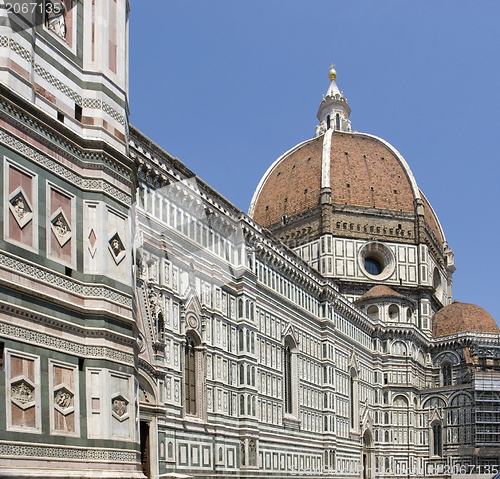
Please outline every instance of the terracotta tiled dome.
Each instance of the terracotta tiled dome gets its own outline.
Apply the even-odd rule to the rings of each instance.
[[[444,238],[436,216],[430,205],[420,192],[408,166],[399,153],[385,141],[371,135],[353,132],[334,131],[331,138],[329,157],[330,168],[329,177],[331,192],[331,204],[336,205],[345,205],[396,212],[411,213],[415,212],[415,201],[417,197],[422,200],[427,222],[441,242]],[[250,210],[250,215],[262,226],[268,227],[279,223],[285,215],[289,218],[312,209],[320,204],[322,176],[322,164],[324,153],[324,134],[296,146],[283,155],[271,166],[262,179],[255,193]]]
[[[335,131],[332,136],[330,158],[330,178],[333,204],[339,204],[408,212],[413,212],[415,192],[410,179],[411,174],[389,148],[379,140],[367,135]],[[320,197],[323,141],[323,135],[299,145],[282,156],[270,169],[259,186],[258,195],[253,212],[253,218],[264,227],[279,222],[285,213],[290,217],[303,212],[319,204]]]
[[[395,291],[389,287],[384,285],[376,285],[360,297],[359,297],[357,301],[361,301],[366,299],[384,296],[403,297],[401,294]]]
[[[498,334],[500,331],[498,326],[492,316],[482,308],[474,304],[462,303],[456,301],[445,307],[436,313],[433,318],[433,337],[440,337],[449,335],[460,332],[469,331],[489,333],[493,333]]]

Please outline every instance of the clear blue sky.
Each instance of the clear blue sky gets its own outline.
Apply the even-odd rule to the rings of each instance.
[[[203,0],[131,0],[130,29],[130,122],[245,212],[261,177],[276,158],[301,141],[313,137],[318,106],[329,85],[328,70],[331,63],[336,64],[338,86],[349,101],[353,129],[379,136],[393,144],[408,162],[419,185],[439,217],[450,247],[455,251],[454,299],[481,305],[500,323],[500,300],[499,275],[495,268],[500,240],[500,51],[500,1],[391,1]]]

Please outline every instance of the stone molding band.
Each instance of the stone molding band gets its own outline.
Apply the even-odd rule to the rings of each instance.
[[[33,64],[35,72],[41,77],[68,97],[73,101],[80,106],[92,109],[101,109],[112,118],[123,126],[126,125],[125,117],[112,108],[112,107],[103,101],[92,98],[84,98],[59,80],[51,74],[40,65],[34,62],[34,60],[30,52],[12,39],[10,39],[6,36],[0,36],[0,47],[9,48],[15,53],[25,60]]]

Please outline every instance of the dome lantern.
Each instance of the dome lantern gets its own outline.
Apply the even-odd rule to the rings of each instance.
[[[336,84],[337,73],[332,63],[328,75],[330,80],[330,84],[326,94],[323,98],[318,111],[317,117],[320,123],[316,128],[316,137],[331,129],[339,131],[351,131],[351,123],[349,119],[351,111],[346,100]]]

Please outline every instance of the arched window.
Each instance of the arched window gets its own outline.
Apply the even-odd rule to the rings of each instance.
[[[167,457],[170,459],[172,459],[174,454],[173,453],[173,443],[171,442],[169,442],[167,446]]]
[[[292,355],[291,350],[289,345],[286,345],[284,353],[284,372],[285,378],[284,377],[285,386],[284,384],[285,392],[285,413],[292,414]]]
[[[443,386],[447,386],[452,385],[452,368],[451,363],[447,362],[442,364],[442,372]]]
[[[256,466],[257,462],[257,451],[256,444],[255,440],[251,439],[249,442],[248,446],[249,466]]]
[[[447,429],[449,432],[449,442],[462,445],[471,443],[472,437],[472,425],[473,417],[470,398],[464,394],[459,394],[453,398],[447,412]]]
[[[444,408],[445,404],[444,400],[438,397],[432,397],[425,402],[423,406],[423,409],[432,409],[437,406],[439,408]]]
[[[197,391],[197,380],[196,349],[196,344],[194,340],[191,336],[187,336],[186,340],[185,351],[184,371],[185,381],[185,410],[186,414],[197,415],[197,399],[196,395]]]
[[[297,346],[292,336],[287,336],[284,341],[283,354],[281,354],[283,369],[283,387],[284,409],[284,414],[297,417],[297,394],[299,389],[298,382],[297,360],[295,352]]]
[[[246,442],[242,441],[240,443],[240,460],[241,466],[245,466],[246,464],[245,444],[245,443]]]
[[[340,116],[337,112],[336,117],[336,130],[340,130]]]
[[[441,424],[437,423],[434,423],[432,427],[433,437],[433,455],[436,456],[442,456],[442,428]]]
[[[350,399],[350,425],[352,429],[356,429],[358,426],[359,417],[358,416],[359,412],[358,387],[358,374],[356,370],[352,367],[350,371],[350,383],[349,387]]]
[[[434,293],[436,297],[440,300],[442,300],[443,292],[443,287],[442,283],[441,276],[437,268],[434,268],[433,275],[433,286],[435,290]]]
[[[244,372],[244,365],[242,364],[240,364],[239,369],[239,384],[242,385],[243,385],[245,381]]]
[[[390,319],[394,321],[398,321],[399,319],[399,308],[397,305],[391,304],[393,305],[390,305],[388,310],[389,318]]]
[[[373,305],[369,307],[367,311],[367,315],[372,319],[376,320],[379,319],[379,309],[377,306]]]
[[[393,355],[400,356],[406,356],[407,354],[407,348],[404,342],[400,341],[397,341],[393,343],[392,347],[392,351]]]
[[[331,121],[330,116],[329,114],[327,117],[327,129],[330,129],[331,125]]]
[[[239,329],[238,333],[239,341],[239,351],[242,352],[244,351],[244,336],[243,329]]]
[[[350,380],[350,410],[351,428],[355,428],[355,422],[354,424],[355,418],[355,397],[354,399],[355,391],[355,386],[354,379],[351,375]]]

